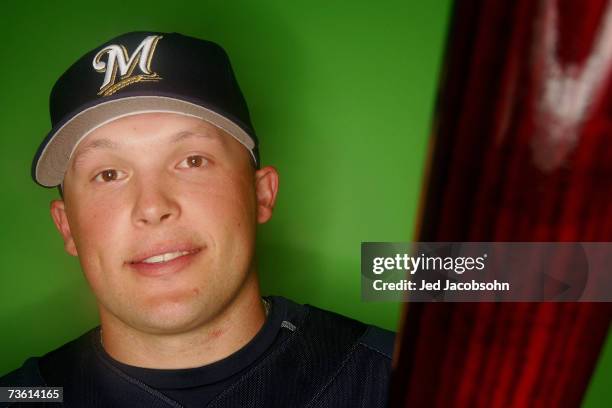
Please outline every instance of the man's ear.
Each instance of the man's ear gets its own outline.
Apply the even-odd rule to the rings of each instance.
[[[78,256],[78,255],[74,241],[67,218],[65,209],[65,205],[63,200],[53,200],[50,205],[50,210],[52,218],[56,227],[62,236],[64,243],[64,247],[67,253],[73,256]]]
[[[271,166],[267,166],[260,169],[255,172],[255,183],[257,202],[257,219],[258,223],[262,224],[268,221],[272,216],[277,194],[279,181],[279,176],[277,170]]]

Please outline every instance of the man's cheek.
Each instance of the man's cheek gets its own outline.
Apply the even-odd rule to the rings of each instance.
[[[125,225],[127,221],[122,221],[118,214],[104,211],[96,211],[98,212],[82,213],[77,220],[73,235],[81,263],[86,271],[97,270],[105,268],[113,268],[121,266],[121,256],[125,254],[125,240],[128,239],[129,235]]]

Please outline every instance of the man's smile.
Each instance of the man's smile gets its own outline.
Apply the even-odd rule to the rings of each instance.
[[[175,252],[170,252],[159,255],[156,255],[145,259],[140,262],[152,264],[157,263],[167,262],[174,259],[179,257],[182,256],[190,254],[192,252],[186,251],[179,251]]]
[[[202,247],[197,247],[190,243],[185,244],[173,245],[158,245],[146,251],[140,253],[131,260],[125,263],[131,268],[142,275],[150,277],[165,275],[177,272],[189,265],[202,249]]]

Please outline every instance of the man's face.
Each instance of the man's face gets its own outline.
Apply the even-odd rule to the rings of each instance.
[[[97,298],[102,318],[110,317],[141,331],[154,333],[177,332],[195,327],[213,318],[249,285],[256,281],[253,263],[256,225],[270,218],[276,192],[277,176],[273,168],[268,167],[255,172],[247,149],[232,137],[200,119],[169,113],[146,113],[122,118],[102,126],[89,135],[74,152],[64,179],[64,201],[52,202],[52,216],[64,238],[66,250],[79,258],[84,273]]]

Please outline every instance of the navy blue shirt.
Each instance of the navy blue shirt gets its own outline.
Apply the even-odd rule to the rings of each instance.
[[[390,379],[394,333],[309,305],[301,305],[281,297],[270,297],[271,311],[259,333],[244,347],[226,358],[202,367],[178,370],[147,369],[125,365],[111,358],[101,346],[99,328],[94,328],[80,337],[42,356],[27,359],[22,367],[0,378],[0,386],[60,386],[64,388],[64,403],[35,403],[36,407],[140,407],[157,408],[206,407],[210,408],[231,407],[354,408],[386,408]],[[0,403],[0,407],[34,406],[21,403]]]
[[[93,345],[98,349],[100,357],[132,377],[139,380],[176,401],[186,408],[200,408],[207,405],[214,397],[241,377],[247,369],[258,361],[271,349],[281,328],[282,321],[291,321],[291,316],[287,316],[288,309],[286,299],[279,297],[269,297],[270,310],[265,322],[259,332],[249,343],[233,354],[221,360],[198,368],[180,369],[153,369],[137,367],[124,364],[114,359],[104,351],[99,340]],[[100,337],[99,330],[96,335]]]

